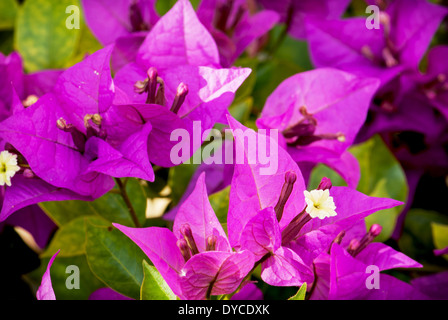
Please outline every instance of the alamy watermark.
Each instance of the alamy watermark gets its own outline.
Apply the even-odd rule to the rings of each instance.
[[[375,29],[380,29],[380,9],[378,6],[374,5],[368,5],[365,12],[371,15],[366,18],[365,24],[366,28],[370,30]]]
[[[71,14],[67,17],[66,21],[66,25],[67,29],[80,29],[80,10],[78,6],[74,5],[71,5],[66,7],[66,14]]]
[[[65,285],[68,290],[79,289],[80,289],[80,271],[78,266],[74,265],[70,265],[66,267],[66,274],[70,274],[66,279]]]
[[[378,266],[374,265],[368,265],[366,269],[366,274],[371,274],[366,278],[365,282],[366,288],[370,290],[373,289],[380,289],[380,270]]]

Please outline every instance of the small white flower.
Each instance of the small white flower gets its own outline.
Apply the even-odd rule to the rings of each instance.
[[[312,218],[316,218],[323,219],[327,217],[337,216],[336,210],[335,212],[336,207],[333,200],[333,197],[330,196],[328,188],[325,190],[313,190],[309,192],[305,190],[304,192],[305,198],[307,205],[306,211]]]
[[[0,153],[0,186],[4,186],[6,184],[7,186],[11,186],[11,179],[20,169],[20,168],[17,164],[17,155],[11,153],[5,150]]]

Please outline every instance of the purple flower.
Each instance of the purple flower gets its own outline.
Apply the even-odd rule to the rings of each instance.
[[[411,285],[392,276],[379,272],[396,268],[421,268],[420,264],[403,254],[382,243],[372,242],[381,231],[381,226],[373,225],[367,234],[360,238],[352,238],[346,249],[341,244],[342,238],[347,243],[347,235],[342,234],[331,246],[330,250],[321,254],[314,262],[316,273],[316,282],[312,290],[310,299],[328,299],[333,300],[337,299],[350,300],[356,299],[371,300],[381,300],[428,299],[425,295]]]
[[[229,294],[236,290],[253,265],[253,255],[248,251],[233,252],[224,230],[215,215],[209,202],[205,184],[205,174],[202,174],[198,180],[196,187],[190,196],[181,206],[174,221],[173,231],[163,228],[156,227],[144,228],[131,228],[115,224],[114,225],[140,247],[149,258],[176,295],[183,299],[204,299],[214,295]]]
[[[448,65],[446,62],[446,57],[448,53],[448,46],[444,46],[440,45],[432,48],[428,53],[428,63],[426,71],[420,80],[419,83],[421,89],[429,100],[432,106],[438,110],[448,121]]]
[[[87,24],[92,32],[102,45],[106,46],[111,44],[115,44],[111,58],[113,70],[117,71],[127,63],[134,61],[136,52],[143,41],[147,33],[154,25],[158,21],[159,17],[155,9],[155,0],[119,0],[111,2],[106,0],[83,0],[82,4]]]
[[[220,66],[218,49],[211,35],[198,19],[190,3],[186,0],[179,0],[171,10],[160,19],[148,34],[137,53],[136,62],[128,64],[117,73],[114,79],[116,85],[130,97],[130,103],[150,104],[151,108],[171,111],[191,134],[193,127],[192,121],[201,121],[201,134],[206,130],[212,128],[215,123],[223,119],[234,97],[235,92],[250,73],[250,69],[240,68],[222,69]],[[154,156],[150,155],[151,162],[163,166],[173,166],[170,155],[173,144],[165,139],[167,147]],[[170,122],[164,121],[160,126],[167,134],[176,129],[175,124],[169,129]]]
[[[250,12],[250,6],[249,1],[243,0],[232,0],[228,1],[222,0],[202,0],[198,6],[197,13],[199,19],[210,32],[217,44],[220,56],[220,64],[225,67],[230,67],[233,63],[251,43],[265,34],[278,22],[279,16],[276,12],[269,10],[263,10],[252,15]]]
[[[39,245],[43,247],[55,226],[35,204],[39,202],[48,201],[77,199],[84,200],[89,200],[90,198],[51,184],[41,179],[31,169],[28,161],[23,154],[12,145],[16,135],[10,137],[1,135],[0,140],[0,149],[3,156],[1,163],[7,169],[0,179],[0,204],[1,208],[0,221],[5,221],[14,211],[21,211],[20,215],[7,220],[7,224],[23,226],[33,234]],[[50,70],[27,75],[23,74],[21,58],[13,52],[8,58],[0,57],[2,61],[0,68],[4,71],[5,77],[1,79],[0,90],[4,90],[0,104],[3,122],[1,128],[6,128],[6,123],[15,121],[14,118],[19,117],[27,108],[36,103],[39,97],[48,91],[55,85],[57,77],[62,71]],[[24,217],[34,217],[27,221]],[[24,121],[22,125],[29,126]]]
[[[433,4],[425,0],[398,0],[389,2],[385,8],[381,6],[380,21],[380,27],[371,29],[366,28],[366,18],[357,17],[340,20],[315,20],[311,18],[307,19],[306,26],[312,61],[316,67],[333,67],[362,76],[375,77],[380,79],[383,86],[404,70],[417,70],[419,63],[440,23],[446,14],[448,9]]]
[[[275,174],[269,175],[260,175],[260,169],[266,165],[259,162],[250,162],[249,155],[257,152],[254,147],[246,146],[241,135],[235,135],[235,152],[244,154],[245,160],[243,164],[236,163],[230,191],[228,221],[229,240],[234,248],[249,250],[257,257],[262,269],[261,278],[270,285],[295,286],[305,283],[311,284],[314,280],[312,262],[322,252],[328,249],[331,243],[340,231],[355,225],[374,212],[401,204],[400,202],[391,199],[370,197],[347,187],[332,187],[329,179],[323,179],[317,190],[307,191],[298,166],[283,148],[276,145],[274,140],[270,138],[269,144],[273,144],[278,160],[278,168]],[[233,119],[229,118],[230,129],[250,130],[256,135],[252,130],[245,128]],[[251,136],[246,132],[243,136]]]
[[[0,74],[2,74],[0,81],[0,122],[14,113],[13,98],[14,100],[14,93],[26,108],[36,101],[38,97],[51,90],[56,82],[57,78],[62,72],[62,70],[46,70],[24,75],[22,59],[17,52],[13,52],[7,57],[0,53]],[[24,108],[20,104],[17,111]]]
[[[411,284],[418,290],[428,296],[433,300],[448,300],[448,271],[443,271],[437,273],[419,277],[411,280]]]
[[[322,20],[329,19],[337,19],[344,13],[350,2],[349,0],[326,0],[322,1],[306,0],[279,0],[275,1],[269,0],[257,0],[264,8],[278,12],[281,18],[281,22],[287,24],[287,30],[290,35],[298,39],[306,39],[307,37],[305,27],[305,19],[310,18]]]
[[[281,133],[279,143],[301,167],[313,166],[318,163],[323,163],[337,171],[347,181],[349,186],[356,187],[359,180],[359,167],[357,161],[347,150],[352,144],[359,130],[362,126],[366,118],[371,99],[379,85],[378,80],[374,79],[357,77],[351,74],[334,69],[323,68],[294,75],[281,83],[268,98],[260,116],[256,123],[259,129],[278,129]]]
[[[84,197],[97,198],[112,188],[114,184],[112,177],[136,177],[150,181],[155,178],[149,161],[148,148],[148,138],[151,131],[157,127],[157,121],[169,121],[174,125],[180,126],[173,115],[166,109],[153,110],[145,105],[140,106],[122,104],[126,97],[121,91],[116,91],[110,74],[109,59],[112,47],[108,47],[93,54],[86,59],[64,72],[59,78],[53,90],[39,99],[35,104],[4,121],[0,132],[3,138],[14,146],[24,157],[35,175],[56,187],[71,190]]]
[[[238,292],[231,297],[231,300],[263,300],[263,294],[261,290],[252,282],[249,282],[243,286]]]

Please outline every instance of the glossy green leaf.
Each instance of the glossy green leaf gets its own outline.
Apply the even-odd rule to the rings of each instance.
[[[209,196],[209,200],[212,207],[220,223],[226,223],[227,221],[227,216],[229,204],[229,200],[230,186],[228,186],[228,187],[220,191]]]
[[[357,188],[361,192],[374,197],[385,197],[390,198],[404,202],[407,200],[408,188],[405,174],[400,164],[379,136],[377,135],[360,145],[352,147],[350,151],[358,160],[361,170],[361,178]],[[376,241],[385,241],[390,237],[395,227],[397,217],[402,210],[404,206],[399,206],[393,208],[377,212],[371,215],[366,218],[367,228],[376,223],[380,224],[383,228],[382,233],[377,237]]]
[[[137,245],[117,229],[112,227],[97,226],[88,222],[86,224],[86,254],[88,263],[90,268],[95,275],[108,286],[118,292],[135,299],[140,299],[140,289],[143,279],[143,272],[142,261],[147,257]]]
[[[238,121],[243,124],[247,122],[249,119],[251,112],[253,104],[253,97],[249,97],[237,103],[233,104],[230,108],[229,106],[229,111],[233,118],[234,118]]]
[[[25,69],[30,72],[51,68],[56,69],[65,67],[68,61],[72,58],[75,53],[80,35],[80,29],[68,29],[66,21],[70,27],[70,21],[71,13],[65,13],[68,6],[75,5],[80,9],[79,0],[34,0],[32,1],[25,1],[19,11],[16,22],[15,39],[15,46],[23,57],[24,61]],[[79,9],[79,19],[81,19],[81,12]]]
[[[245,68],[250,68],[251,72],[249,76],[245,80],[235,93],[235,97],[233,103],[239,103],[245,100],[252,95],[253,91],[256,81],[258,62],[256,59],[245,57],[243,57],[238,59],[234,62],[233,66]]]
[[[305,282],[300,288],[296,294],[287,300],[305,300],[306,292],[307,288],[307,284]]]
[[[160,274],[155,267],[149,264],[144,260],[143,265],[144,276],[142,286],[141,285],[140,298],[142,300],[176,300],[177,298],[166,282]]]
[[[403,232],[399,240],[399,246],[401,251],[412,258],[422,262],[422,259],[434,258],[433,250],[436,249],[433,239],[433,232],[432,225],[435,223],[443,225],[448,225],[448,216],[435,211],[431,211],[422,209],[412,209],[407,212]]]
[[[75,219],[60,227],[56,232],[49,245],[46,250],[42,253],[41,257],[50,258],[56,251],[61,250],[57,257],[70,257],[85,254],[86,231],[85,224],[87,221],[96,225],[110,226],[109,222],[101,218],[93,216],[88,217],[80,217]]]
[[[282,82],[287,78],[304,70],[292,62],[274,57],[272,57],[259,65],[256,71],[256,82],[253,90],[254,106],[257,112],[261,112],[267,98],[278,86]]]
[[[95,52],[99,50],[103,47],[98,41],[92,33],[85,23],[84,19],[81,19],[80,30],[80,34],[78,44],[74,53],[73,57],[67,62],[66,67],[71,66],[83,60],[86,56]]]
[[[13,30],[6,30],[4,31],[0,31],[0,52],[6,56],[15,50],[14,49],[13,45],[14,34]]]
[[[50,216],[55,223],[61,226],[76,218],[83,216],[95,216],[102,217],[110,221],[129,226],[135,226],[129,212],[128,208],[119,191],[118,186],[110,192],[92,202],[74,200],[66,201],[40,203],[41,208]],[[132,203],[133,207],[136,212],[140,224],[143,225],[146,218],[146,200],[147,196],[144,181],[132,178],[127,180],[125,185],[127,193]]]
[[[18,5],[16,0],[3,0],[1,1],[0,2],[0,30],[11,29],[14,27],[14,24],[18,9]]]
[[[448,225],[436,223],[431,224],[433,236],[433,241],[436,249],[443,249],[447,247],[448,247]],[[444,258],[448,260],[448,253],[447,255],[443,255]]]

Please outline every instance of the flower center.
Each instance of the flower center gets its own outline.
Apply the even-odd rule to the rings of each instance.
[[[67,124],[66,120],[62,118],[57,120],[57,127],[62,130],[71,134],[73,142],[80,153],[84,154],[86,141],[91,137],[94,136],[104,140],[107,136],[106,131],[102,129],[102,117],[98,114],[87,114],[84,118],[84,125],[86,129],[86,134],[80,131],[74,126],[71,124]]]
[[[330,179],[324,177],[320,183],[317,190],[313,190],[310,192],[304,191],[307,206],[295,217],[291,221],[282,232],[282,245],[285,245],[297,239],[302,228],[307,223],[313,218],[317,217],[321,219],[327,217],[336,215],[335,211],[336,207],[331,196],[329,196],[329,190],[332,186]]]
[[[315,134],[318,122],[314,115],[308,112],[305,106],[301,106],[299,110],[303,117],[303,118],[293,125],[287,128],[282,132],[287,141],[288,146],[294,147],[295,146],[306,146],[316,141],[325,140],[337,140],[341,142],[345,142],[345,135],[341,133],[332,134],[334,133]]]
[[[17,155],[11,153],[5,150],[0,153],[0,186],[4,186],[6,184],[7,186],[11,186],[11,178],[21,169],[18,165],[17,159]]]
[[[139,94],[147,93],[146,104],[158,104],[164,106],[166,105],[165,90],[165,85],[163,79],[159,76],[156,68],[152,67],[148,69],[147,74],[148,77],[142,81],[137,81],[134,85],[134,91]],[[181,82],[178,86],[175,98],[171,107],[170,111],[177,114],[179,110],[183,104],[188,93],[188,87],[185,83]]]

